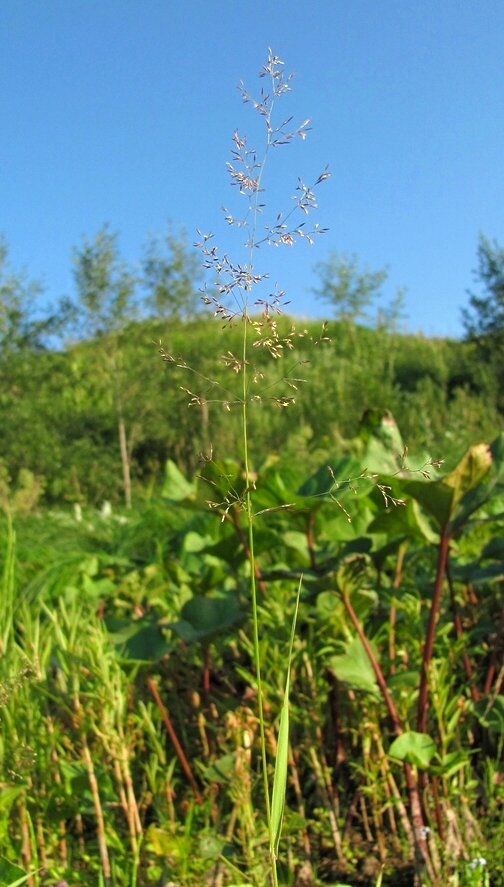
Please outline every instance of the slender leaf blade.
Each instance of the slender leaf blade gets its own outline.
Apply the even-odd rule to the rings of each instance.
[[[302,580],[301,576],[298,588],[295,610],[292,625],[284,697],[280,720],[272,795],[271,816],[272,850],[275,858],[278,858],[278,852],[284,813],[288,764],[289,742],[289,708],[290,674],[293,652],[293,648]]]

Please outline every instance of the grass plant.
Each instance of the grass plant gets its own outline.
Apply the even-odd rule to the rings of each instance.
[[[287,247],[320,231],[297,222],[315,209],[314,189],[299,182],[291,212],[263,224],[265,172],[274,153],[309,129],[274,121],[278,103],[292,83],[271,51],[260,78],[265,87],[256,101],[240,86],[242,98],[259,113],[266,142],[261,156],[236,132],[230,178],[246,210],[236,218],[225,210],[229,225],[246,238],[244,262],[233,262],[202,235],[200,245],[215,280],[203,294],[235,346],[223,349],[222,367],[215,373],[159,347],[193,407],[219,409],[241,428],[241,461],[207,447],[193,478],[169,461],[161,499],[148,492],[140,508],[42,512],[3,484],[0,531],[3,560],[0,623],[0,760],[0,883],[24,877],[31,887],[58,884],[121,887],[155,884],[182,887],[312,887],[316,885],[499,887],[504,883],[502,860],[504,669],[502,505],[504,493],[504,443],[475,444],[447,475],[427,454],[407,469],[405,448],[393,417],[385,410],[368,411],[343,455],[324,453],[317,465],[255,457],[256,413],[269,405],[289,412],[305,376],[308,339],[317,356],[328,335],[291,327],[280,314],[284,300],[258,265],[261,245]]]
[[[285,337],[279,334],[277,320],[285,301],[284,293],[276,289],[270,292],[269,275],[257,269],[256,252],[260,246],[292,247],[297,240],[304,239],[312,243],[313,237],[324,232],[317,223],[306,231],[304,218],[317,207],[314,189],[330,176],[326,168],[309,187],[299,178],[294,197],[294,205],[287,214],[278,213],[274,222],[260,225],[264,211],[264,174],[270,154],[298,137],[305,139],[310,121],[306,120],[297,128],[290,129],[292,118],[277,123],[274,114],[278,102],[290,89],[291,75],[284,75],[284,64],[269,48],[267,61],[259,75],[266,82],[257,100],[250,95],[243,84],[238,85],[242,100],[252,106],[262,119],[264,144],[262,154],[249,146],[247,138],[234,131],[232,161],[228,166],[231,183],[245,201],[245,211],[236,218],[225,210],[227,223],[245,233],[246,262],[235,262],[211,244],[211,235],[204,235],[198,245],[204,256],[204,267],[215,275],[216,294],[206,290],[203,299],[225,326],[242,325],[242,345],[239,357],[228,351],[221,360],[238,379],[236,389],[208,378],[204,379],[205,387],[197,393],[186,388],[191,404],[206,408],[209,399],[208,392],[223,395],[222,404],[226,410],[238,409],[241,416],[243,471],[244,488],[240,490],[230,486],[224,497],[223,519],[233,512],[238,529],[241,511],[244,515],[246,544],[250,566],[250,589],[254,659],[265,806],[268,833],[272,886],[278,887],[277,863],[282,826],[288,763],[289,733],[289,688],[293,641],[292,635],[277,746],[274,779],[270,789],[261,667],[260,622],[258,607],[258,569],[255,556],[254,509],[255,472],[251,468],[249,414],[253,404],[271,401],[281,409],[295,403],[295,392],[305,380],[298,377],[299,367],[306,360],[292,359],[287,369],[271,383],[265,384],[263,371],[253,364],[253,349],[265,349],[276,362],[294,350],[296,338],[306,336],[306,330],[297,332],[293,324]],[[163,359],[200,377],[200,373],[182,361],[176,360],[161,349]],[[319,342],[327,339],[324,328]],[[220,503],[211,502],[211,507],[219,507]]]

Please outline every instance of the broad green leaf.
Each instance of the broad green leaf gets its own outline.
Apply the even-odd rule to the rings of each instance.
[[[483,561],[487,559],[500,560],[504,560],[504,536],[494,536],[484,547],[480,556],[480,560]]]
[[[450,518],[453,504],[454,491],[453,487],[445,484],[443,480],[429,481],[412,480],[408,479],[402,481],[401,486],[403,493],[414,498],[433,518],[438,527],[441,531],[447,526]]]
[[[284,829],[291,834],[298,833],[304,828],[308,828],[309,823],[307,819],[295,810],[286,809],[284,813]]]
[[[361,420],[359,431],[359,436],[364,442],[368,442],[372,438],[380,442],[384,449],[399,456],[404,452],[404,444],[398,427],[393,416],[389,410],[376,408],[368,408],[365,412]]]
[[[381,511],[368,527],[368,533],[378,533],[383,532],[387,534],[389,538],[396,536],[417,540],[421,542],[427,541],[433,543],[438,542],[438,536],[432,530],[428,521],[422,513],[417,502],[412,498],[407,501],[405,506],[390,507]]]
[[[315,603],[317,613],[320,618],[325,620],[339,616],[342,621],[344,612],[343,605],[339,597],[332,591],[327,590],[318,594]]]
[[[309,566],[310,560],[306,534],[293,530],[283,532],[283,540],[286,546],[297,551],[307,566]]]
[[[356,637],[350,641],[344,654],[332,656],[329,663],[338,679],[352,688],[370,693],[374,695],[378,695],[378,688],[374,671],[360,639]]]
[[[170,623],[168,627],[175,631],[182,639],[189,642],[199,640],[212,634],[227,629],[242,617],[243,613],[236,595],[232,593],[228,593],[219,597],[209,597],[201,595],[192,598],[185,603],[181,611],[181,619],[174,623]]]
[[[121,657],[129,660],[150,662],[159,660],[173,649],[173,643],[167,640],[162,632],[162,627],[158,621],[156,615],[153,611],[146,616],[136,621],[128,620],[118,620],[107,616],[105,621],[108,629],[111,642],[117,647]]]
[[[245,491],[245,476],[241,467],[237,462],[230,460],[225,460],[205,462],[198,473],[197,478],[196,498],[200,507],[208,509],[208,503],[212,503],[216,506],[221,505],[224,509],[228,503],[239,502]]]
[[[20,867],[10,862],[9,860],[2,856],[0,859],[0,883],[1,887],[17,887],[25,882],[30,876],[23,871]]]
[[[284,696],[280,720],[272,795],[271,810],[272,848],[273,854],[277,859],[281,834],[285,802],[288,762],[289,736],[289,709],[290,675],[293,653],[293,649],[302,580],[299,583],[294,615],[292,623]]]
[[[433,517],[441,531],[449,530],[453,533],[457,531],[475,511],[487,502],[491,496],[501,494],[504,481],[504,434],[502,434],[489,446],[483,443],[471,446],[455,469],[448,475],[440,480],[425,482],[414,480],[402,480],[401,487],[405,493],[413,496],[428,513]]]
[[[182,548],[182,552],[193,553],[203,551],[208,545],[213,543],[213,539],[208,535],[204,535],[190,529],[184,536]]]
[[[296,507],[299,502],[299,498],[286,484],[282,475],[277,471],[273,472],[268,472],[265,477],[260,475],[256,484],[256,490],[254,493],[254,512],[259,513],[273,511],[283,510],[290,513],[295,511]]]
[[[484,567],[480,567],[480,559],[478,561],[456,566],[452,568],[452,578],[465,583],[470,583],[476,587],[491,581],[500,580],[504,578],[504,561],[490,564]]]
[[[204,860],[218,858],[221,854],[226,842],[224,838],[220,838],[216,835],[212,834],[208,834],[201,837],[199,841],[199,857]]]
[[[492,443],[488,450],[487,457],[490,461],[490,466],[486,475],[475,485],[466,491],[456,506],[451,523],[454,530],[459,529],[473,513],[494,498],[499,502],[504,490],[504,433],[501,433]]]
[[[334,503],[330,518],[328,514],[321,527],[321,538],[326,538],[340,542],[350,541],[363,536],[367,531],[368,526],[373,519],[374,513],[369,506],[371,505],[369,498],[362,498],[355,502],[353,498],[346,498],[343,503],[349,517]]]
[[[3,809],[8,811],[16,799],[25,789],[25,785],[19,785],[13,786],[2,787],[0,790],[0,810]]]
[[[165,478],[161,496],[171,502],[182,502],[185,500],[194,500],[196,491],[195,484],[191,483],[187,480],[173,461],[169,459],[166,463],[165,470]]]
[[[394,740],[389,749],[389,755],[403,761],[407,761],[423,769],[427,769],[432,758],[436,752],[436,747],[434,741],[427,734],[414,731],[405,732]]]
[[[126,642],[121,652],[122,656],[126,656],[130,660],[142,661],[146,662],[158,661],[173,649],[173,642],[167,641],[162,633],[161,628],[157,623],[142,625]]]
[[[206,767],[203,772],[203,778],[209,782],[213,782],[217,784],[229,784],[235,775],[236,757],[234,754],[227,754]]]
[[[454,489],[454,505],[459,502],[462,496],[478,484],[487,473],[492,463],[492,454],[489,446],[484,443],[480,443],[471,446],[455,469],[443,479],[443,482]]]
[[[387,677],[387,684],[389,688],[400,691],[403,690],[410,692],[418,688],[419,679],[419,675],[418,671],[413,670],[411,671],[400,671]]]
[[[330,493],[337,497],[348,490],[348,480],[357,478],[362,473],[363,467],[360,460],[347,456],[339,459],[334,459],[323,465],[309,478],[302,485],[297,492],[297,496],[310,498],[315,497],[314,505],[318,500],[320,505],[329,498]],[[366,490],[360,489],[357,494],[365,494]]]

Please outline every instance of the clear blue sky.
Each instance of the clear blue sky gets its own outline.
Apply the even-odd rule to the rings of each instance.
[[[226,249],[228,230],[222,221],[221,204],[237,209],[225,170],[236,126],[260,146],[259,119],[241,101],[235,85],[240,77],[253,92],[269,45],[297,73],[283,107],[300,122],[310,115],[313,128],[307,139],[276,153],[269,169],[266,197],[274,213],[287,207],[298,174],[309,183],[329,164],[332,176],[319,191],[318,222],[331,230],[314,245],[265,251],[262,261],[289,296],[294,313],[320,317],[325,311],[308,291],[317,283],[312,268],[333,249],[356,254],[373,269],[390,267],[386,298],[401,284],[407,287],[408,328],[434,334],[459,335],[461,306],[467,301],[466,289],[472,286],[479,231],[504,243],[504,3],[500,0],[260,0],[248,4],[229,0],[2,0],[0,7],[0,226],[9,244],[12,265],[44,279],[46,300],[72,293],[70,249],[107,222],[119,235],[124,259],[136,262],[147,233],[164,231],[168,219],[185,228],[191,241],[196,228],[215,232],[218,245]]]

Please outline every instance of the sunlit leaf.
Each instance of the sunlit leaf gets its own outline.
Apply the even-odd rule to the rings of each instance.
[[[278,857],[279,844],[281,835],[285,802],[288,763],[289,743],[289,709],[290,677],[295,633],[301,588],[301,581],[299,582],[295,610],[292,623],[284,696],[281,712],[272,795],[271,810],[272,848],[274,856]]]
[[[432,758],[436,752],[436,747],[434,742],[431,737],[424,733],[414,731],[405,732],[394,740],[389,749],[389,755],[400,760],[409,762],[423,769],[427,769]]]
[[[165,470],[165,479],[161,494],[167,500],[173,502],[181,502],[185,500],[193,500],[195,497],[196,486],[187,480],[174,462],[170,459],[166,461]]]
[[[353,689],[361,690],[377,696],[378,690],[375,674],[360,638],[356,637],[350,641],[344,654],[332,656],[329,663],[337,678]]]

